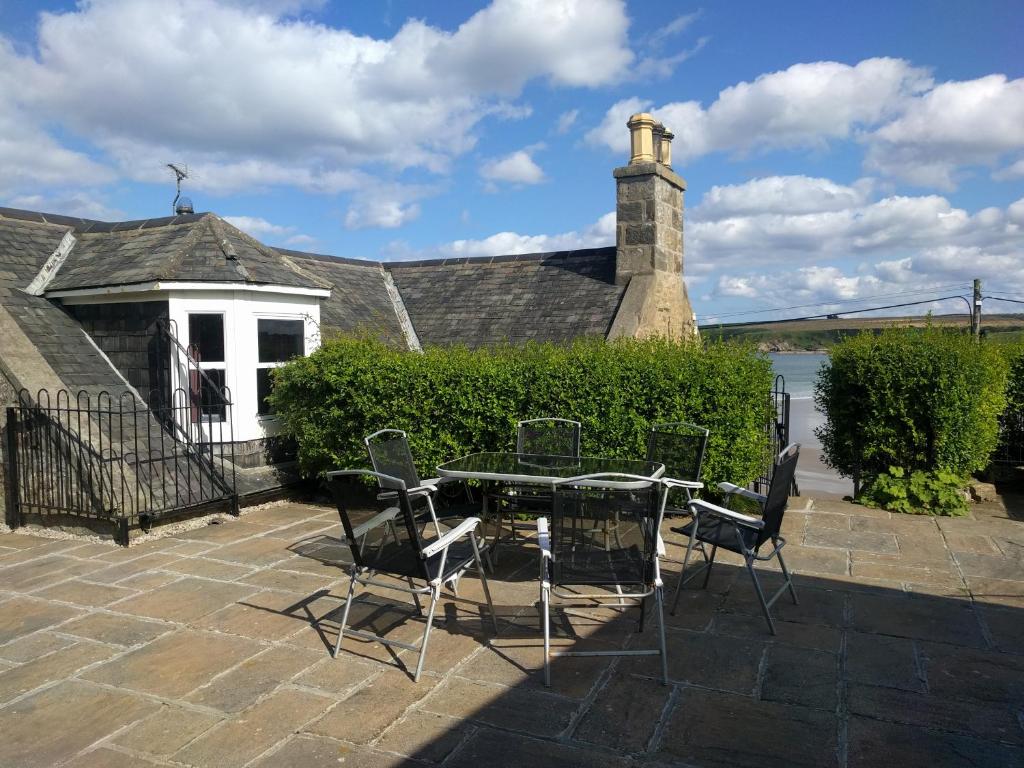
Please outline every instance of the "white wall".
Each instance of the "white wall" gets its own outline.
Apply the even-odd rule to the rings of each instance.
[[[232,419],[234,441],[247,441],[277,434],[278,426],[274,416],[262,417],[257,416],[256,365],[258,359],[257,336],[257,321],[261,318],[305,320],[305,354],[312,352],[319,344],[320,311],[318,297],[243,290],[173,290],[168,292],[170,318],[176,326],[180,343],[188,347],[189,313],[224,313],[226,382],[233,396]],[[229,431],[225,425],[225,439]]]

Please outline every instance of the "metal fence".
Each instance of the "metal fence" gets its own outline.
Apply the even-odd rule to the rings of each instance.
[[[147,527],[156,518],[208,505],[224,504],[237,513],[237,501],[233,456],[222,455],[222,444],[231,446],[230,395],[226,388],[207,392],[212,383],[197,377],[192,388],[172,390],[168,404],[150,408],[130,390],[114,396],[105,391],[93,394],[83,390],[74,395],[62,390],[54,394],[42,389],[33,398],[26,390],[19,393],[18,404],[7,409],[7,523],[16,528],[27,516],[102,519],[116,526],[116,537],[126,545],[131,526]]]
[[[777,375],[774,380],[773,387],[769,395],[771,406],[771,417],[766,427],[770,445],[770,451],[763,474],[754,481],[754,490],[759,493],[766,493],[771,481],[774,470],[774,461],[778,454],[790,443],[790,414],[791,394],[785,391],[785,378],[781,375]],[[793,496],[799,496],[799,488],[795,477],[789,494]]]
[[[1024,412],[1007,410],[1000,418],[999,443],[991,458],[991,463],[996,464],[1014,466],[1024,466]]]

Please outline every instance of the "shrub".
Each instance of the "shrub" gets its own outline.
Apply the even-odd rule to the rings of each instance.
[[[875,484],[876,479],[887,475],[889,480],[944,485],[951,474],[961,486],[966,475],[984,468],[998,440],[998,418],[1004,407],[1007,364],[1003,356],[991,345],[979,344],[960,331],[931,328],[890,328],[878,335],[865,333],[839,343],[816,381],[815,403],[826,415],[826,423],[815,432],[822,441],[825,462],[860,485],[875,487],[881,496],[901,483]],[[931,473],[926,480],[915,472]]]
[[[362,437],[386,426],[406,430],[422,476],[433,476],[436,465],[477,450],[514,450],[517,420],[552,415],[581,421],[583,454],[635,459],[644,456],[648,426],[654,422],[691,421],[711,429],[703,476],[711,480],[751,481],[763,468],[768,448],[765,426],[770,415],[767,393],[771,384],[770,363],[747,345],[680,343],[661,339],[614,341],[582,340],[567,346],[534,344],[471,351],[460,347],[432,347],[421,353],[399,351],[372,340],[337,337],[306,358],[296,359],[275,371],[272,402],[286,430],[297,438],[301,470],[311,476],[333,468],[366,466],[368,461]]]
[[[966,515],[968,511],[967,498],[963,490],[964,478],[948,471],[938,470],[932,472],[917,470],[907,475],[901,467],[890,467],[888,472],[877,476],[863,490],[860,499],[866,506],[879,507],[897,512],[910,513],[930,512],[936,514],[950,516]]]

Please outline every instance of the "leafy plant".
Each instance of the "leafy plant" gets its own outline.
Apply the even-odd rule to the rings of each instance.
[[[586,338],[570,345],[532,344],[473,350],[457,347],[434,347],[419,353],[396,350],[372,339],[335,337],[308,357],[295,360],[274,371],[273,405],[287,432],[298,440],[300,466],[307,475],[321,474],[332,468],[366,466],[367,459],[362,437],[385,426],[406,430],[421,473],[429,477],[440,463],[475,451],[514,449],[517,420],[550,415],[581,421],[583,454],[635,459],[644,455],[648,428],[656,422],[691,421],[711,429],[703,473],[709,484],[726,479],[742,482],[752,480],[763,468],[769,448],[765,427],[770,415],[768,395],[772,380],[770,362],[745,345],[684,343],[663,339],[605,341]]]
[[[864,333],[841,342],[832,350],[830,360],[821,370],[815,389],[815,403],[826,416],[826,423],[815,432],[822,442],[825,462],[865,488],[897,467],[910,479],[918,471],[935,474],[940,472],[962,478],[985,467],[998,439],[998,418],[1004,408],[1008,364],[993,345],[978,344],[963,332],[932,327],[888,329],[877,335]]]
[[[946,516],[965,516],[969,510],[964,490],[966,479],[953,473],[941,470],[933,471],[916,470],[907,475],[902,467],[889,467],[889,472],[876,476],[870,484],[864,488],[859,500],[867,506],[878,507],[897,512],[917,514],[925,513]]]

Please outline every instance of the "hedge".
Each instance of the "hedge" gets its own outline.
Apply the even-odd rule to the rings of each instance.
[[[836,344],[816,383],[815,403],[826,416],[826,423],[817,430],[826,463],[854,481],[867,485],[882,476],[917,477],[920,486],[923,471],[934,481],[948,485],[950,476],[960,479],[986,467],[998,440],[998,419],[1006,403],[1007,361],[997,348],[978,343],[961,331],[930,327],[888,329],[879,334],[864,333]]]
[[[294,360],[276,370],[271,402],[286,431],[297,439],[300,468],[309,477],[335,468],[368,466],[362,437],[386,426],[406,430],[422,476],[434,476],[436,465],[471,452],[514,450],[517,420],[554,415],[581,421],[583,454],[633,459],[644,456],[648,426],[655,422],[692,421],[711,429],[703,476],[712,483],[725,479],[746,484],[762,471],[769,448],[765,426],[770,416],[768,394],[772,380],[770,362],[747,346],[674,342],[662,339],[614,341],[582,340],[567,346],[532,344],[471,351],[460,347],[430,348],[421,353],[394,350],[374,340],[336,337],[307,357]]]

